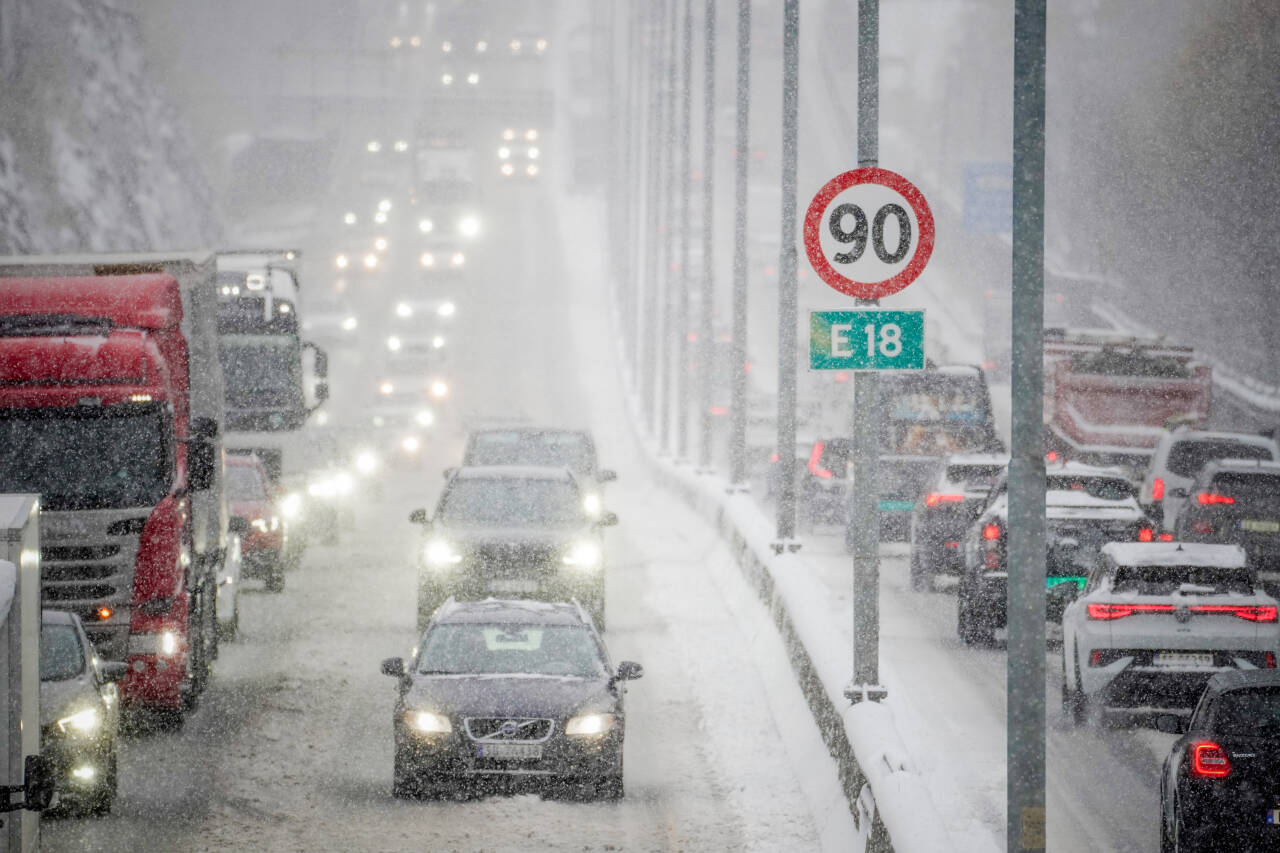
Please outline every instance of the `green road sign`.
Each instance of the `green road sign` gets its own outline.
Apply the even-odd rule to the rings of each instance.
[[[924,330],[923,311],[894,311],[867,310],[863,311],[832,311],[810,312],[810,368],[817,370],[879,370],[924,368]]]

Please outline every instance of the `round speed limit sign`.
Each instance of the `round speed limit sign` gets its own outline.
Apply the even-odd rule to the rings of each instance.
[[[901,291],[918,277],[929,260],[934,244],[934,219],[921,191],[901,175],[882,168],[863,168],[846,172],[829,181],[815,196],[806,213],[803,232],[805,248],[812,267],[824,282],[841,293],[861,299],[877,299]]]

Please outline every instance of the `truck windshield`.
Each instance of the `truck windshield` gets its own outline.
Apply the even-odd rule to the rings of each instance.
[[[300,343],[293,335],[228,335],[220,339],[220,352],[226,386],[227,404],[232,407],[252,408],[300,406],[302,398]]]
[[[172,426],[159,405],[130,406],[0,410],[0,493],[40,493],[43,508],[53,510],[121,508],[154,506],[169,492],[173,481]]]

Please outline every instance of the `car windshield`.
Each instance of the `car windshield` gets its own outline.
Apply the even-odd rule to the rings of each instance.
[[[226,487],[228,496],[231,500],[252,501],[263,501],[267,499],[266,489],[261,475],[256,467],[245,465],[229,465],[226,470]]]
[[[291,402],[301,384],[301,354],[298,339],[291,335],[237,335],[223,336],[220,340],[220,352],[228,403],[240,406],[282,405]]]
[[[589,678],[602,676],[605,670],[598,648],[589,631],[579,626],[477,623],[445,623],[434,626],[424,637],[417,665],[418,674],[533,674]]]
[[[155,404],[105,407],[83,406],[69,408],[0,410],[0,493],[40,493],[42,509],[57,510],[121,508],[154,506],[169,492],[173,478],[169,424],[162,408]]]
[[[1117,477],[1051,475],[1047,478],[1046,491],[1051,492],[1083,492],[1094,498],[1101,500],[1120,501],[1134,496],[1134,488],[1127,480]]]
[[[1192,478],[1210,461],[1227,458],[1272,460],[1272,453],[1269,447],[1226,439],[1204,439],[1177,442],[1171,447],[1167,465],[1170,473],[1181,477]]]
[[[1163,596],[1170,595],[1185,585],[1203,590],[1204,594],[1223,593],[1253,594],[1253,587],[1249,571],[1245,568],[1231,568],[1196,566],[1121,566],[1116,569],[1112,589],[1115,593],[1136,593],[1140,595]]]
[[[576,474],[590,474],[594,469],[594,456],[590,442],[584,434],[569,432],[488,431],[476,434],[473,438],[464,465],[520,465],[566,467]]]
[[[1221,695],[1213,705],[1211,731],[1223,735],[1249,737],[1280,737],[1280,687],[1260,687],[1231,690]]]
[[[40,676],[42,681],[58,681],[70,679],[80,675],[84,668],[84,656],[76,630],[71,624],[52,623],[42,625],[40,644]]]
[[[583,520],[583,512],[576,488],[571,482],[560,480],[496,477],[492,478],[466,478],[455,480],[443,495],[439,518],[447,524],[466,526],[487,526],[520,527],[526,526],[565,527],[580,524]]]

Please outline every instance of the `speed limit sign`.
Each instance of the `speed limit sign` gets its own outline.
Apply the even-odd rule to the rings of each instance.
[[[929,260],[934,244],[934,220],[924,196],[909,180],[894,172],[880,168],[861,168],[840,174],[821,188],[807,209],[803,231],[806,253],[815,272],[829,286],[845,295],[865,299],[878,299],[901,291],[918,277]]]

